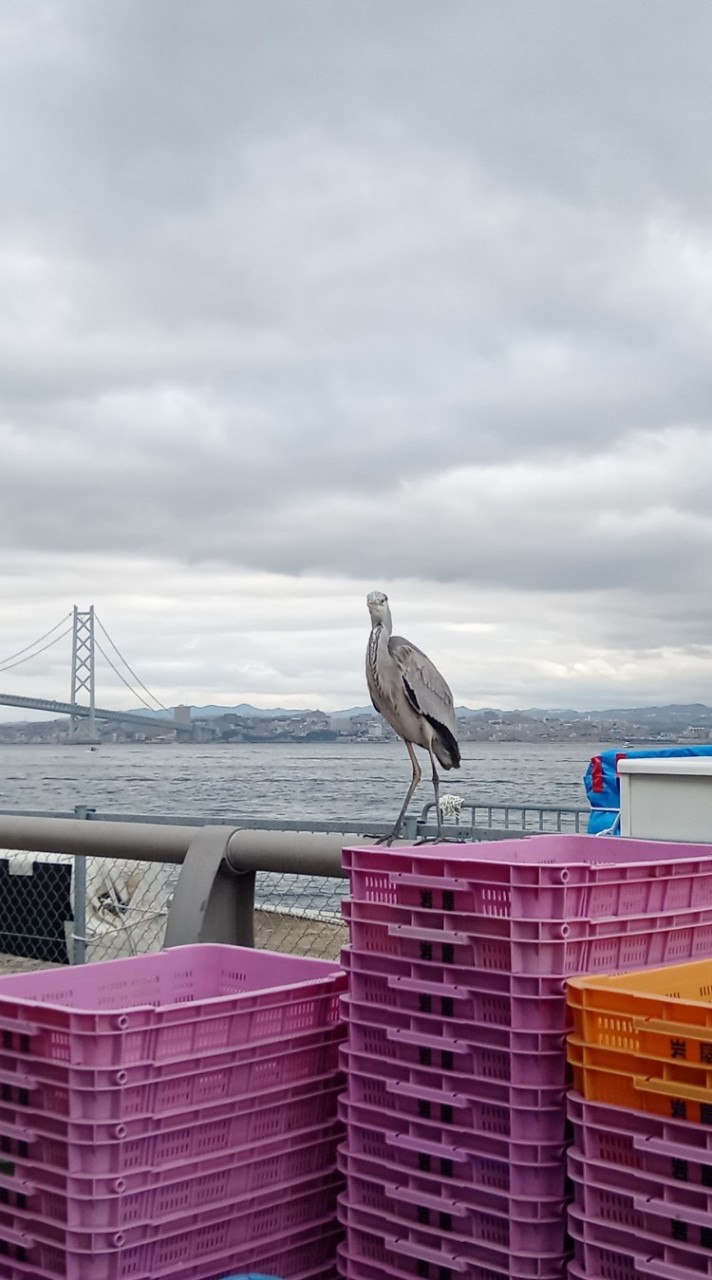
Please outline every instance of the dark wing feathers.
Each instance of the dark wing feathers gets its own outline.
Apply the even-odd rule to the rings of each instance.
[[[457,727],[453,704],[453,696],[447,683],[427,656],[416,646],[400,636],[390,636],[388,643],[389,653],[396,663],[401,674],[404,691],[414,709],[425,717],[442,734],[455,767],[459,764],[460,756],[456,735]]]

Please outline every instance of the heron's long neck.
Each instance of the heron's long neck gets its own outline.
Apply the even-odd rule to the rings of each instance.
[[[392,622],[390,611],[386,611],[383,621],[373,622],[369,643],[369,665],[376,681],[378,683],[379,664],[378,659],[381,653],[388,659],[388,640],[392,632]]]

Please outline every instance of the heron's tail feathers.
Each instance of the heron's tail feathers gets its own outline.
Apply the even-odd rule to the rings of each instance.
[[[432,749],[440,764],[446,770],[460,767],[461,755],[458,743],[455,737],[447,727],[428,716],[426,717],[434,730],[432,742]]]

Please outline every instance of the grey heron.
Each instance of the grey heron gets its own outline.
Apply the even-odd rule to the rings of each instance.
[[[427,750],[431,762],[438,836],[442,839],[442,821],[439,799],[439,778],[436,766],[436,759],[444,769],[459,768],[461,759],[457,736],[457,727],[451,690],[439,671],[426,655],[408,640],[392,634],[392,619],[387,596],[382,591],[373,591],[367,597],[367,605],[371,618],[371,629],[366,656],[366,673],[368,688],[373,705],[405,743],[412,765],[412,778],[399,815],[386,842],[391,843],[398,836],[411,798],[422,777],[422,772],[413,748],[417,745]]]

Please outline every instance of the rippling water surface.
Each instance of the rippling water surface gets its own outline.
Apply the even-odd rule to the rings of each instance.
[[[410,777],[409,760],[402,744],[301,744],[139,745],[104,745],[94,751],[84,746],[0,745],[0,809],[69,810],[81,803],[106,812],[231,817],[236,816],[280,820],[344,821],[364,817],[389,821],[398,810]],[[590,757],[602,748],[594,743],[544,744],[465,743],[461,770],[444,775],[443,787],[470,802],[515,803],[531,802],[566,806],[587,804],[582,778]],[[413,802],[415,811],[432,796],[425,756],[424,778]]]

